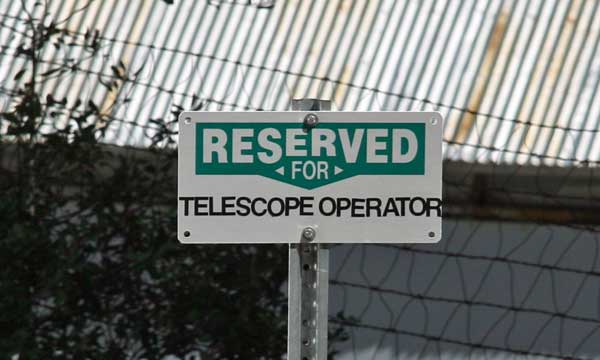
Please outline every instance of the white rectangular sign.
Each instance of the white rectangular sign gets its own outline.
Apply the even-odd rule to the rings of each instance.
[[[302,230],[311,226],[316,232],[315,243],[435,243],[441,238],[442,148],[442,116],[436,112],[323,112],[293,111],[287,112],[183,112],[179,120],[178,198],[178,239],[184,243],[300,243]]]

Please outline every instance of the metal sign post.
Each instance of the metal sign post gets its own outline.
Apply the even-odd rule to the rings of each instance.
[[[289,244],[288,291],[288,360],[327,360],[328,310],[329,249],[326,244],[315,244],[311,243],[318,235],[313,227],[307,227],[302,231],[300,244]],[[331,101],[308,99],[292,100],[292,110],[315,111],[330,110]],[[309,114],[305,119],[305,126],[308,131],[318,123],[318,114]]]

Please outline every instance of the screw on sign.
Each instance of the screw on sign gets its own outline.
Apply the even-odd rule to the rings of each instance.
[[[304,123],[306,128],[310,128],[308,129],[315,127],[318,123],[318,116],[315,114],[307,114],[304,119]]]
[[[314,240],[314,239],[316,235],[316,231],[311,227],[308,227],[303,230],[303,236],[306,240],[310,241]]]

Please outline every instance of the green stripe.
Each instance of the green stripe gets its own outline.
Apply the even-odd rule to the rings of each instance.
[[[339,123],[319,124],[318,129],[330,129],[337,135],[333,143],[335,150],[335,156],[328,156],[324,150],[314,156],[311,155],[312,136],[308,133],[300,138],[305,139],[306,145],[298,148],[306,150],[306,156],[285,156],[285,135],[287,129],[302,129],[302,123],[255,123],[251,124],[235,123],[196,123],[196,175],[259,175],[306,189],[312,189],[358,175],[425,175],[425,124],[421,123]],[[417,140],[417,153],[411,161],[403,163],[392,163],[392,133],[393,129],[404,129],[413,133]],[[227,163],[217,163],[217,153],[211,154],[213,162],[203,163],[203,135],[205,129],[219,129],[227,135],[227,141],[224,148],[227,154]],[[261,162],[258,157],[258,152],[265,152],[269,157],[272,153],[258,145],[258,135],[260,131],[267,128],[273,128],[281,134],[281,139],[269,139],[274,143],[278,144],[282,150],[282,156],[276,163],[268,164]],[[242,151],[242,155],[253,155],[253,163],[232,163],[232,135],[234,129],[253,129],[253,136],[243,140],[251,144],[251,150]],[[376,155],[387,155],[388,163],[367,163],[367,129],[387,129],[388,136],[379,138],[381,143],[385,143],[387,150],[379,150]],[[339,134],[339,129],[347,129],[350,141],[353,141],[355,132],[359,129],[365,130],[362,137],[357,158],[354,163],[348,163],[344,154]],[[325,170],[321,174],[321,178],[305,178],[301,173],[292,171],[293,168],[300,169],[304,163],[311,161],[316,165],[319,161]],[[409,143],[405,138],[399,145],[400,153],[407,154]],[[335,174],[336,167],[342,170],[339,174]],[[312,170],[312,164],[307,164],[307,170]],[[276,172],[283,166],[283,174]]]

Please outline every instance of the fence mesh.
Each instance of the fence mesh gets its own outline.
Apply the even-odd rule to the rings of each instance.
[[[341,325],[348,330],[349,343],[338,346],[340,352],[352,358],[443,358],[454,357],[497,358],[528,357],[576,359],[597,358],[599,350],[600,306],[599,230],[595,204],[598,198],[598,171],[593,167],[552,168],[490,165],[485,168],[466,163],[456,172],[451,171],[455,164],[447,162],[444,176],[445,214],[442,242],[434,245],[369,245],[335,246],[332,251],[331,296],[332,323]]]
[[[332,251],[331,310],[336,316],[331,321],[348,329],[350,344],[339,347],[355,358],[446,358],[454,354],[458,357],[503,358],[519,355],[555,358],[595,358],[598,353],[600,274],[598,266],[598,232],[555,225],[448,219],[444,223],[444,235],[440,244],[431,246],[375,245],[338,246]]]

